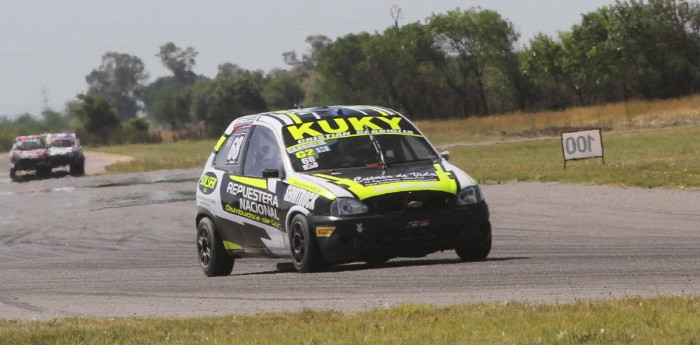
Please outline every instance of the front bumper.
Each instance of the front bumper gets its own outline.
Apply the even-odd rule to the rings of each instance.
[[[24,158],[20,159],[14,159],[10,164],[10,170],[34,170],[40,168],[44,168],[49,166],[49,162],[45,159],[35,158]]]
[[[62,155],[54,155],[50,156],[49,160],[52,167],[57,167],[81,162],[85,158],[80,155],[72,154],[66,154]]]
[[[480,246],[491,240],[491,227],[489,219],[489,212],[486,201],[478,204],[441,210],[428,215],[368,215],[339,217],[324,215],[310,215],[309,220],[311,231],[316,237],[321,252],[326,261],[335,263],[357,261],[385,260],[394,257],[420,257],[437,251]]]

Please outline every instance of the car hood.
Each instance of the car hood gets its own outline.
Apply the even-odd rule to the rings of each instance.
[[[452,166],[441,163],[417,162],[391,166],[385,169],[380,167],[372,167],[352,169],[344,169],[328,172],[305,174],[306,180],[324,188],[337,197],[354,197],[362,200],[376,196],[393,193],[411,191],[440,191],[452,194],[456,194],[460,184],[459,181],[471,181],[467,178],[458,178],[458,174],[468,176]]]

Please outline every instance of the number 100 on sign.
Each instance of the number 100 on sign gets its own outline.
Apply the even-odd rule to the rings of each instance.
[[[600,129],[588,129],[590,130],[585,130],[570,132],[565,132],[561,133],[562,147],[565,161],[599,157],[603,157],[603,149],[601,131]]]

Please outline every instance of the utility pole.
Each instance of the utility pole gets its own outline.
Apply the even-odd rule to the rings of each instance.
[[[45,86],[42,86],[42,90],[41,92],[42,96],[43,108],[44,111],[49,109],[49,100],[48,93]]]

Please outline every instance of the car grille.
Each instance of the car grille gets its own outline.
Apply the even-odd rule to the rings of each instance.
[[[375,231],[369,234],[369,237],[378,244],[383,245],[395,245],[419,243],[423,244],[427,243],[445,241],[455,238],[459,235],[459,228],[456,226],[448,226],[446,227],[430,227],[410,229],[402,229],[383,231]]]
[[[405,192],[388,194],[367,199],[363,201],[368,205],[370,213],[382,215],[422,215],[431,214],[449,207],[451,198],[450,194],[442,192],[426,191],[418,192]]]

